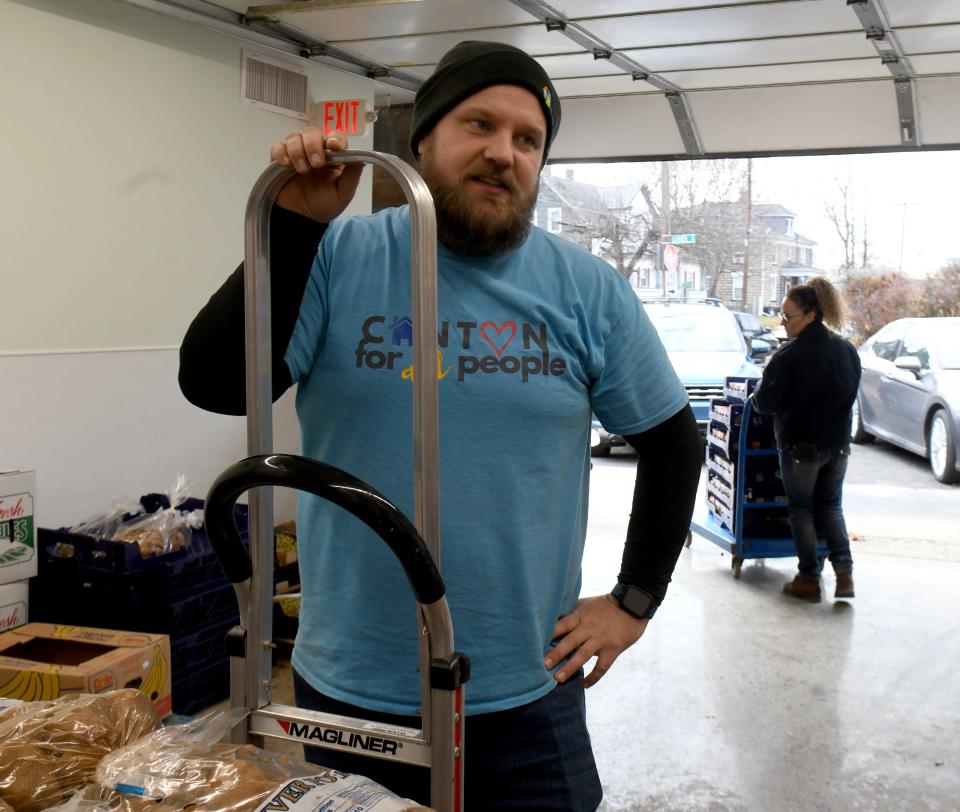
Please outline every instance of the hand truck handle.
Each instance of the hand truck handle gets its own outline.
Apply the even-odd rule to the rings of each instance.
[[[333,466],[295,455],[277,454],[247,458],[229,466],[213,483],[206,497],[205,506],[206,531],[213,550],[228,579],[236,585],[252,577],[253,566],[236,524],[234,509],[238,497],[251,488],[262,486],[282,486],[308,492],[330,501],[354,515],[381,537],[400,562],[418,603],[431,604],[443,597],[445,589],[439,570],[416,529],[403,513],[383,495],[359,479]]]
[[[409,164],[394,156],[374,151],[345,150],[325,154],[328,164],[369,162],[386,170],[398,182],[410,205],[411,232],[412,310],[415,369],[424,371],[413,380],[413,464],[414,524],[437,565],[441,567],[439,504],[439,404],[437,375],[432,373],[437,362],[437,243],[436,218],[432,197],[422,178]],[[249,195],[245,216],[245,308],[247,451],[248,456],[267,455],[273,451],[270,274],[270,213],[280,188],[295,174],[292,169],[272,163],[259,177]],[[268,679],[272,661],[271,653],[263,644],[272,620],[273,502],[271,489],[257,487],[248,496],[250,552],[255,567],[249,591],[252,605],[243,620],[249,633],[247,659],[252,666],[247,673],[244,704],[259,708],[269,702]],[[422,698],[426,715],[431,711],[426,692]],[[421,653],[421,668],[428,668],[426,651]]]

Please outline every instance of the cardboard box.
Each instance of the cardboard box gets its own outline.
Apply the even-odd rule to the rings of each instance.
[[[0,471],[0,584],[27,579],[37,574],[35,506],[36,502],[36,471]]]
[[[0,632],[8,631],[28,623],[29,583],[26,579],[8,584],[0,585]]]
[[[164,635],[42,623],[29,623],[17,629],[0,634],[0,695],[26,701],[49,700],[68,693],[100,693],[126,687],[138,688],[149,696],[161,718],[171,714],[170,637]]]

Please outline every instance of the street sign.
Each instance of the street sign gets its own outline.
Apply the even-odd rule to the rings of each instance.
[[[696,244],[696,234],[676,234],[674,235],[664,235],[662,241],[663,242],[669,244]]]
[[[674,244],[668,244],[663,247],[663,262],[664,268],[668,271],[676,271],[679,261],[679,250]]]

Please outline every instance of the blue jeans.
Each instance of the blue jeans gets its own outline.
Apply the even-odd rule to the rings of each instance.
[[[555,812],[594,812],[600,804],[602,793],[586,723],[584,692],[581,673],[533,703],[504,711],[467,716],[465,724],[465,809],[480,812],[551,810]],[[365,775],[403,797],[430,805],[429,769],[304,746],[305,758],[310,762],[347,772]],[[381,713],[343,703],[317,692],[294,671],[295,700],[298,707],[410,727],[420,728],[420,718]]]
[[[842,511],[842,488],[849,456],[849,447],[837,449],[818,449],[814,455],[801,457],[791,449],[780,449],[780,463],[782,480],[788,500],[789,521],[799,560],[798,568],[801,575],[814,580],[819,579],[822,567],[817,555],[818,536],[825,540],[834,571],[839,574],[852,572],[852,562],[849,540]]]

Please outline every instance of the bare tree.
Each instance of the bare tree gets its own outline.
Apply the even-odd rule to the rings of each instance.
[[[652,253],[660,234],[659,222],[653,210],[649,209],[649,202],[645,185],[634,185],[604,190],[609,206],[605,217],[601,218],[597,236],[606,242],[607,251],[619,273],[628,279],[641,258]],[[640,195],[647,201],[647,211],[637,208],[637,200]]]
[[[625,278],[629,278],[642,256],[651,253],[658,237],[652,214],[635,204],[640,195],[640,186],[636,184],[614,187],[599,187],[573,180],[572,174],[564,179],[546,175],[541,179],[541,190],[548,189],[563,206],[564,218],[561,223],[564,237],[593,252],[597,249]]]
[[[699,264],[709,296],[716,296],[720,280],[737,268],[733,260],[744,251],[744,224],[746,216],[746,200],[744,193],[746,174],[745,161],[730,159],[674,163],[672,226],[675,232],[696,233],[696,243],[684,247]]]
[[[830,197],[824,200],[825,212],[844,248],[844,259],[841,269],[848,274],[857,268],[862,273],[872,269],[873,260],[869,250],[869,225],[864,196],[857,195],[854,188],[852,165],[848,160],[846,178],[834,172],[834,186]]]

